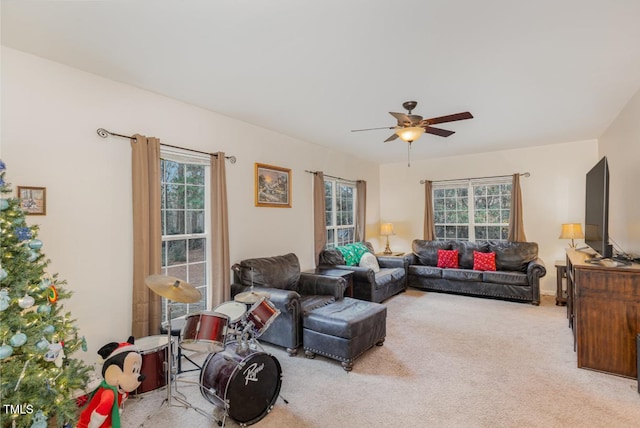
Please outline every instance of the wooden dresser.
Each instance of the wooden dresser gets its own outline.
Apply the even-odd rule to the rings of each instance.
[[[574,345],[577,352],[577,366],[632,378],[636,378],[638,373],[636,339],[640,331],[640,264],[633,264],[629,266],[611,266],[587,263],[587,254],[577,251],[567,250],[567,261],[568,304],[570,309],[570,324],[574,331]]]

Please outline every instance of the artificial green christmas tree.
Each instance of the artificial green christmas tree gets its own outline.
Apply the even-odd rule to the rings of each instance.
[[[78,350],[87,347],[83,337],[78,337],[78,330],[69,312],[65,313],[61,301],[70,297],[71,293],[65,289],[66,282],[58,279],[57,274],[52,275],[46,270],[49,263],[41,250],[43,243],[38,238],[38,226],[28,226],[19,199],[11,196],[11,187],[5,180],[6,166],[0,159],[0,427],[44,427],[53,423],[59,426],[74,426],[79,410],[76,401],[77,392],[85,389],[92,368],[71,356]]]

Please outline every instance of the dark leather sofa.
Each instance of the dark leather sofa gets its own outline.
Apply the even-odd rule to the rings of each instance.
[[[324,249],[319,256],[319,268],[347,269],[354,272],[353,277],[353,297],[357,299],[380,303],[394,295],[406,290],[407,286],[406,265],[406,259],[401,257],[396,257],[376,256],[380,270],[378,273],[369,268],[357,266],[350,266],[346,265],[343,255],[336,249]],[[372,245],[368,242],[363,243],[369,250],[369,252],[374,253]]]
[[[412,243],[413,253],[407,256],[408,264],[408,286],[431,291],[454,293],[532,303],[538,306],[540,302],[539,279],[547,274],[544,263],[538,256],[538,244],[533,242],[508,242],[502,241],[488,242],[448,241],[429,241],[416,239]],[[473,251],[496,253],[496,271],[483,271],[473,270]],[[459,268],[437,268],[438,250],[459,250]]]
[[[253,282],[255,291],[264,291],[269,293],[271,303],[280,311],[279,315],[258,340],[285,347],[290,355],[295,355],[302,344],[302,314],[315,309],[342,299],[347,285],[346,279],[339,277],[331,277],[300,272],[299,258],[294,254],[290,253],[285,255],[270,257],[247,259],[233,266],[234,282],[231,286],[231,296],[250,290]]]

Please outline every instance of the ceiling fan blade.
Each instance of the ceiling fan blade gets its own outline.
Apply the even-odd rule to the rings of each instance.
[[[384,141],[385,142],[389,142],[394,140],[398,138],[398,135],[394,133],[395,134],[393,134]]]
[[[424,126],[425,132],[443,137],[447,137],[455,133],[454,131],[451,131],[433,127],[429,126]]]
[[[386,126],[388,127],[369,128],[365,129],[361,129],[351,130],[351,132],[355,132],[366,131],[372,130],[389,129],[394,129],[394,127],[390,127]]]
[[[398,126],[411,126],[412,121],[411,120],[409,116],[403,113],[388,112],[390,113],[393,117],[397,119]]]
[[[473,118],[473,115],[469,111],[460,113],[428,119],[422,120],[423,124],[428,125],[462,120],[469,119]]]

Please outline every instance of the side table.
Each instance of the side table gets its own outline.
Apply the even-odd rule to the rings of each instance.
[[[558,306],[563,306],[567,304],[567,290],[564,289],[563,284],[563,280],[567,278],[567,272],[566,261],[562,260],[556,260],[555,264],[557,276],[556,304]]]
[[[344,293],[348,293],[348,297],[353,297],[353,271],[348,270],[344,269],[326,268],[315,268],[304,272],[318,275],[322,275],[339,277],[343,277],[347,282],[347,287]]]

